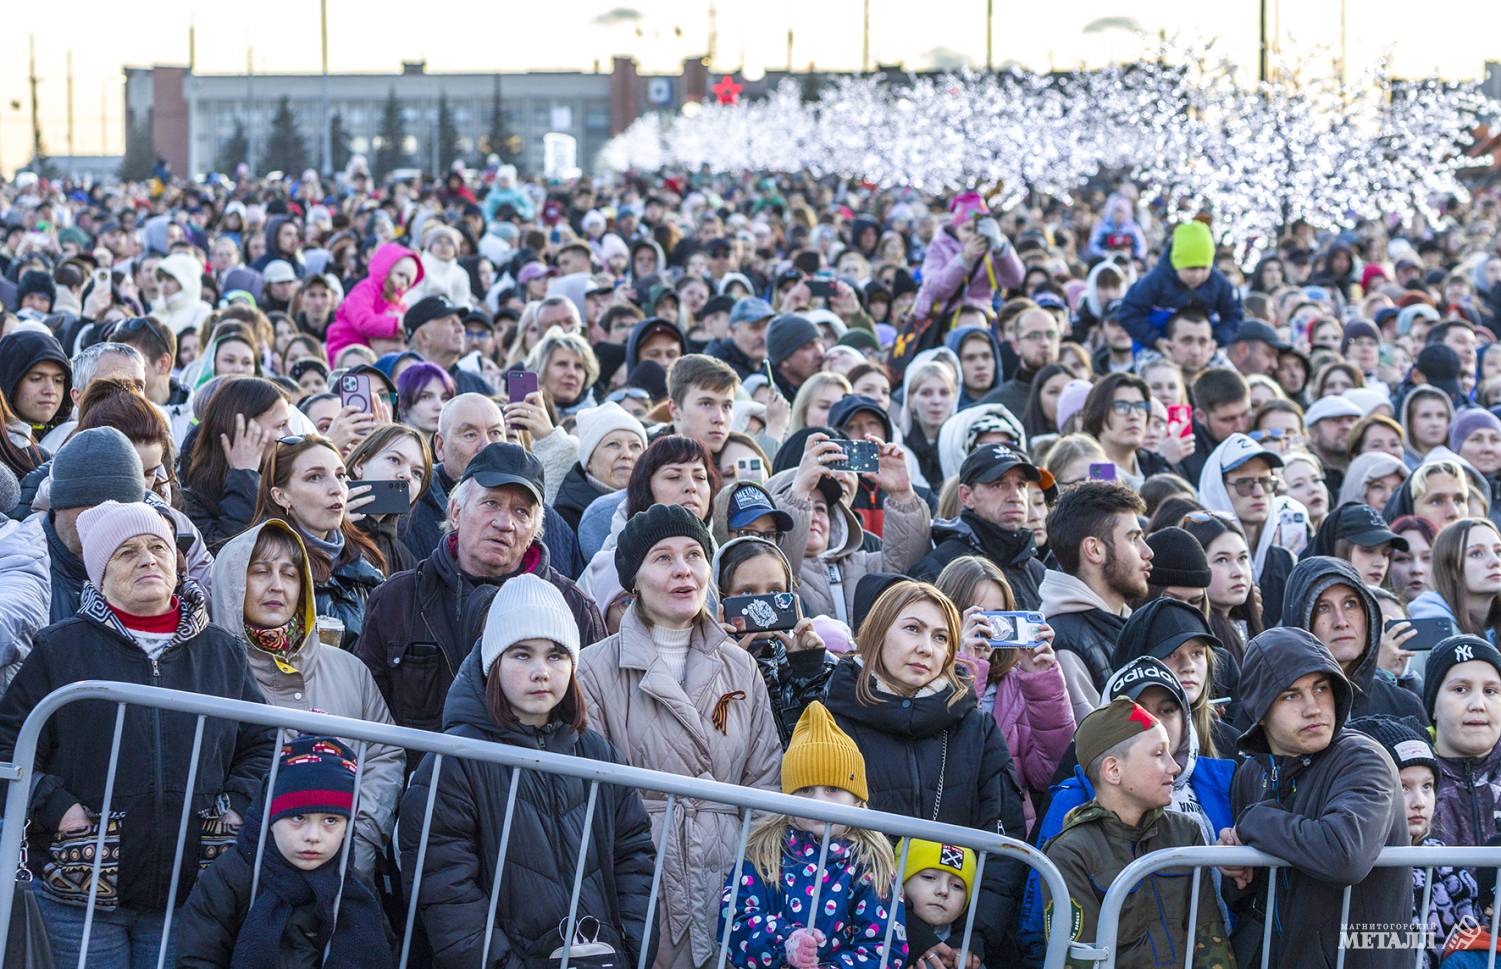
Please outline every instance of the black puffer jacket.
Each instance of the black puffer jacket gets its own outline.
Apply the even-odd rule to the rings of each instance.
[[[434,806],[417,906],[437,967],[507,966],[547,969],[549,954],[562,944],[557,925],[567,918],[590,788],[583,780],[469,760],[445,759]],[[655,856],[650,822],[637,790],[604,783],[598,790],[577,914],[597,917],[601,925],[599,940],[614,946],[623,965],[636,966],[640,955]],[[443,710],[443,731],[452,735],[619,764],[625,760],[603,737],[589,729],[581,733],[556,721],[543,728],[497,725],[486,708],[479,650],[473,650],[465,660]],[[406,892],[410,894],[433,769],[433,757],[428,754],[415,774],[402,803],[398,837]],[[511,782],[519,773],[520,783],[503,872],[495,869]],[[482,952],[491,890],[498,875],[502,884],[489,951]]]
[[[1327,649],[1304,630],[1277,628],[1258,635],[1248,647],[1241,677],[1241,704],[1253,726],[1242,735],[1238,745],[1247,758],[1237,768],[1230,791],[1236,831],[1243,843],[1290,861],[1294,867],[1275,870],[1275,919],[1272,926],[1270,965],[1295,967],[1334,966],[1340,941],[1339,924],[1344,886],[1352,886],[1348,922],[1353,925],[1404,925],[1411,920],[1414,901],[1410,869],[1372,866],[1382,848],[1409,845],[1402,794],[1395,766],[1377,741],[1344,727],[1351,717],[1352,689]],[[1326,673],[1333,689],[1335,713],[1331,741],[1325,749],[1307,756],[1272,755],[1261,722],[1285,688],[1309,673]],[[1236,916],[1233,939],[1238,965],[1258,965],[1265,921],[1268,870],[1258,869],[1253,883],[1240,893],[1225,880],[1225,890]],[[1388,948],[1346,953],[1345,965],[1355,969],[1403,969],[1414,961],[1410,949]]]
[[[576,461],[566,475],[554,499],[553,506],[556,511],[573,529],[577,530],[583,513],[593,501],[609,492],[600,490],[588,480],[581,466]]]
[[[172,643],[153,662],[130,636],[92,585],[85,585],[79,615],[37,632],[32,649],[0,701],[0,759],[10,760],[23,720],[47,694],[71,682],[98,679],[161,687],[211,696],[265,702],[241,648],[228,632],[209,625],[202,592],[191,579],[179,589],[184,611]],[[197,717],[134,705],[126,707],[110,812],[119,817],[117,900],[120,905],[160,913],[166,905]],[[114,703],[77,702],[49,719],[38,740],[28,858],[42,888],[61,898],[43,872],[52,858],[53,837],[65,812],[79,802],[96,818],[102,804],[116,714]],[[223,719],[206,719],[190,808],[201,815],[217,814],[226,806],[243,816],[270,763],[274,738],[270,729]],[[188,824],[177,902],[187,899],[200,867],[202,824]]]
[[[503,579],[477,580],[460,571],[452,549],[455,539],[441,543],[415,570],[394,575],[378,587],[368,599],[363,633],[352,650],[369,668],[398,725],[433,730],[440,728],[444,699],[463,660],[472,650],[475,638],[466,634],[463,620],[468,602],[486,591],[485,604]],[[534,542],[522,568],[550,582],[563,593],[580,627],[580,641],[589,644],[605,637],[605,626],[597,608],[569,579],[550,567],[546,546]],[[415,767],[417,756],[409,753],[408,766]]]
[[[950,706],[950,690],[908,699],[876,690],[881,703],[865,706],[855,693],[863,667],[851,657],[835,668],[824,702],[841,728],[855,741],[865,759],[871,809],[967,826],[1024,840],[1026,836],[1022,797],[1005,740],[994,718],[979,712],[972,689]],[[1018,957],[1015,938],[1015,912],[1025,874],[1023,864],[991,857],[985,868],[975,926],[976,949],[990,966],[1011,965]]]
[[[785,750],[798,721],[809,703],[823,698],[829,681],[839,662],[838,657],[824,649],[789,652],[777,639],[760,642],[752,653],[767,689],[780,741]]]
[[[182,491],[182,508],[199,531],[212,552],[217,552],[226,542],[247,529],[255,520],[255,509],[260,480],[259,471],[232,469],[225,476],[222,489],[216,494],[210,494],[185,486]]]
[[[1041,604],[1040,586],[1046,569],[1037,557],[1033,534],[1028,528],[1008,532],[982,519],[974,511],[966,510],[958,518],[935,521],[932,533],[936,548],[913,567],[910,576],[920,581],[933,582],[946,565],[958,558],[971,555],[988,558],[1004,572],[1013,592],[1018,610],[1036,610]]]
[[[1351,717],[1378,715],[1409,717],[1422,724],[1429,722],[1421,701],[1414,693],[1398,684],[1394,678],[1378,669],[1379,645],[1384,625],[1378,604],[1353,566],[1344,560],[1323,556],[1314,556],[1303,560],[1293,569],[1287,581],[1282,619],[1287,627],[1310,630],[1313,611],[1318,597],[1332,586],[1345,585],[1355,590],[1365,607],[1368,627],[1366,647],[1348,677],[1355,689]]]
[[[345,625],[340,648],[352,651],[363,629],[369,596],[385,581],[385,575],[361,555],[357,547],[347,543],[326,581],[317,584],[315,588],[317,615],[337,618]]]

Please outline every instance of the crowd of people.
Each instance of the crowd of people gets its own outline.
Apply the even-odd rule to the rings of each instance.
[[[1070,898],[1055,898],[1018,860],[787,815],[760,817],[744,842],[736,807],[331,737],[283,737],[252,724],[83,702],[48,720],[38,744],[27,839],[28,893],[59,965],[87,955],[90,966],[337,966],[421,965],[515,969],[556,965],[571,910],[583,942],[627,965],[704,969],[727,932],[732,966],[958,969],[1040,964],[1055,910],[1068,907],[1074,941],[1094,940],[1104,893],[1125,865],[1159,847],[1244,844],[1288,861],[1287,868],[1159,871],[1125,902],[1116,966],[1398,966],[1467,965],[1493,902],[1484,871],[1375,867],[1384,847],[1501,844],[1501,398],[1501,192],[1443,201],[1444,218],[1398,217],[1330,232],[1296,221],[1247,272],[1204,217],[1170,225],[1127,182],[1084,186],[1074,199],[995,211],[978,191],[945,198],[833,180],[679,172],[546,184],[501,165],[382,183],[358,155],[338,176],[75,185],[20,175],[0,191],[0,760],[39,701],[67,683],[103,678],[398,725],[945,822],[1034,843],[1064,875]],[[1414,926],[1418,942],[1342,951],[1347,928]]]

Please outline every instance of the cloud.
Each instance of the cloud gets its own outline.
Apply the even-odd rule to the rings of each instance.
[[[1143,28],[1134,18],[1123,16],[1107,16],[1091,21],[1081,31],[1085,34],[1096,34],[1114,30],[1119,30],[1138,33],[1143,32]]]
[[[610,9],[592,18],[591,24],[601,26],[613,26],[628,23],[639,23],[644,17],[643,12],[635,8],[619,6]]]
[[[924,52],[921,56],[923,60],[931,64],[934,69],[941,70],[952,70],[968,66],[969,58],[963,53],[947,47],[936,47]]]

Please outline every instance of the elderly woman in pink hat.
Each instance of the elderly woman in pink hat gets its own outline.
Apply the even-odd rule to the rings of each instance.
[[[943,313],[970,301],[990,305],[994,293],[1018,286],[1024,277],[1024,267],[1010,242],[1000,231],[983,197],[978,192],[965,192],[955,197],[950,205],[951,220],[934,238],[928,248],[922,269],[922,284],[912,312],[919,318]]]

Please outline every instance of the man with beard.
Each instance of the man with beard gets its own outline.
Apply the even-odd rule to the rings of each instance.
[[[1076,718],[1080,721],[1099,705],[1101,694],[1113,670],[1111,658],[1130,611],[1128,601],[1147,596],[1152,556],[1139,517],[1146,509],[1137,493],[1116,482],[1088,481],[1065,492],[1047,518],[1048,543],[1061,571],[1048,570],[1041,584],[1042,611],[1055,631],[1055,646]]]

